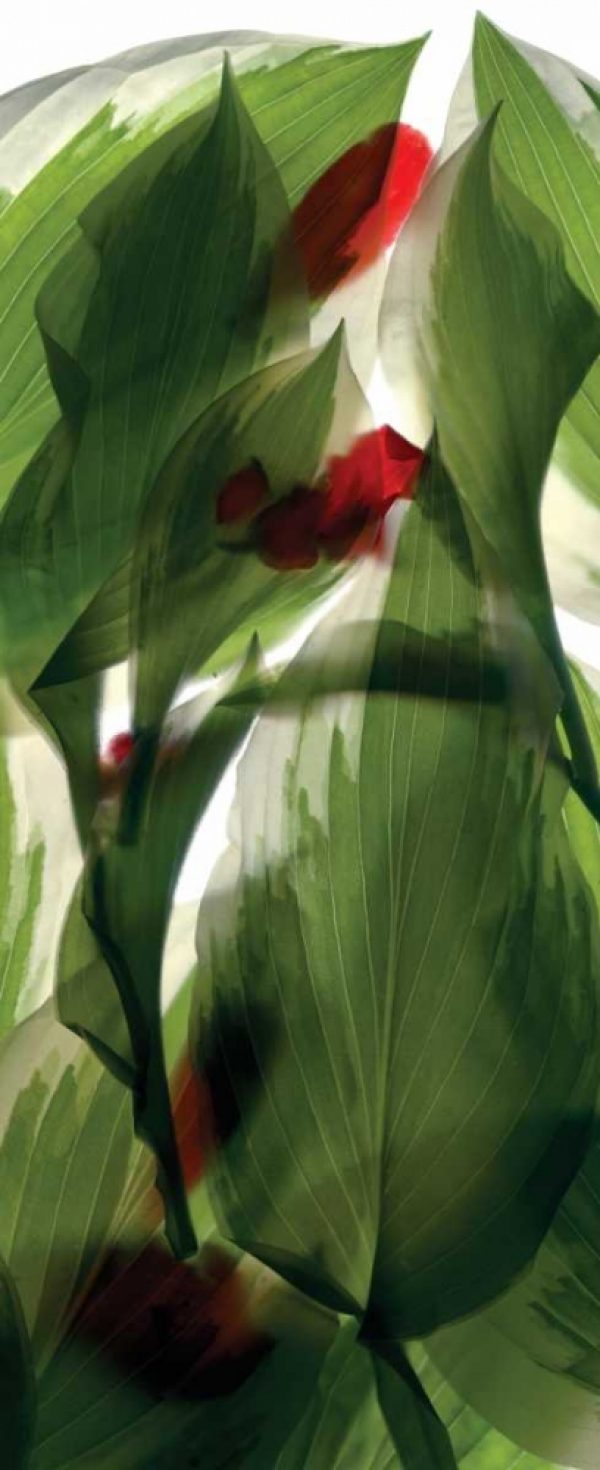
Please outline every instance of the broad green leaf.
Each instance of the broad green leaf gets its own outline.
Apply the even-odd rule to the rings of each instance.
[[[27,1470],[35,1416],[35,1381],[31,1362],[30,1347],[17,1292],[4,1262],[0,1262],[0,1427],[4,1457],[14,1470]]]
[[[454,1462],[447,1437],[405,1361],[398,1372],[356,1341],[356,1324],[349,1322],[341,1328],[324,1364],[317,1386],[304,1414],[275,1463],[274,1470],[316,1470],[337,1464],[380,1470],[433,1470],[452,1470]]]
[[[591,1145],[580,1169],[564,1197],[530,1271],[490,1309],[436,1333],[426,1344],[433,1360],[461,1397],[501,1432],[533,1454],[581,1470],[590,1470],[597,1465],[599,1438],[597,1407],[600,1375],[598,1236],[599,1229],[600,1147],[597,1121]]]
[[[313,360],[292,358],[250,379],[217,402],[179,443],[157,480],[142,517],[132,575],[133,643],[136,653],[135,725],[142,730],[158,726],[181,679],[200,669],[228,638],[246,639],[261,625],[264,610],[269,614],[271,595],[279,593],[281,579],[293,610],[295,583],[307,582],[313,597],[330,587],[343,569],[324,561],[300,577],[267,566],[252,547],[225,547],[216,520],[217,493],[231,474],[256,458],[263,465],[274,498],[290,493],[296,484],[312,483],[336,418],[338,438],[342,420],[349,441],[364,403],[344,361],[340,364],[341,331]]]
[[[47,1005],[2,1042],[0,1100],[0,1176],[3,1204],[0,1234],[12,1276],[3,1271],[0,1290],[1,1422],[10,1469],[63,1470],[82,1463],[105,1470],[147,1470],[150,1464],[173,1468],[194,1463],[194,1456],[225,1468],[234,1449],[254,1452],[254,1470],[274,1461],[279,1445],[303,1409],[334,1329],[255,1263],[242,1262],[216,1242],[190,1268],[174,1262],[160,1234],[151,1204],[152,1170],[132,1135],[127,1093],[57,1021]],[[37,1415],[34,1383],[27,1332],[31,1335],[37,1379]],[[181,1029],[170,1015],[171,1041]]]
[[[557,1470],[553,1466],[522,1449],[495,1430],[462,1400],[438,1370],[423,1345],[411,1346],[409,1358],[423,1385],[436,1412],[448,1430],[458,1470],[513,1470],[516,1464],[523,1470]]]
[[[479,586],[471,548],[454,489],[435,457],[400,535],[383,617],[411,629],[406,663],[397,661],[397,693],[333,699],[293,716],[263,714],[238,767],[241,877],[217,926],[201,904],[198,924],[199,970],[193,1039],[200,1077],[219,1036],[237,1035],[240,1066],[221,1079],[211,1070],[215,1132],[220,1141],[210,1178],[219,1227],[245,1248],[324,1302],[365,1316],[365,1333],[377,1339],[423,1333],[493,1297],[532,1256],[584,1149],[593,1093],[595,916],[560,820],[564,776],[543,759],[556,712],[551,700],[539,729],[534,705],[522,722],[522,702],[545,669],[526,665],[510,698],[499,705],[484,695],[482,665],[503,624],[490,621],[489,588]],[[439,697],[414,682],[414,648],[440,638]],[[462,679],[469,637],[474,675],[471,698],[452,699],[456,650]],[[315,666],[326,667],[337,614],[315,634]]]
[[[453,95],[438,164],[398,240],[388,275],[380,322],[383,367],[394,393],[394,405],[387,416],[415,442],[425,443],[433,423],[430,390],[420,351],[424,322],[430,308],[430,265],[434,246],[444,222],[451,185],[478,120],[472,61],[469,57]],[[597,620],[599,604],[598,571],[593,551],[598,535],[598,510],[582,489],[576,472],[567,472],[561,448],[570,435],[568,418],[564,420],[545,483],[542,507],[542,534],[553,600],[584,618]],[[510,155],[502,140],[518,131],[518,122],[539,92],[551,87],[545,98],[551,111],[560,115],[561,138],[569,140],[567,150],[579,147],[571,133],[583,130],[591,143],[594,124],[598,151],[598,121],[584,92],[567,64],[518,42],[520,64],[533,78],[532,91],[518,97],[505,87],[494,70],[492,91],[479,97],[479,112],[482,117],[502,98],[496,130],[496,146],[504,171],[528,193],[531,180],[515,170],[520,151],[512,141]],[[561,162],[562,153],[553,151],[551,172],[559,172],[562,191],[574,186],[573,172]],[[528,117],[527,140],[522,142],[523,154],[529,147],[542,118],[542,112],[533,120]],[[540,190],[529,195],[560,226]],[[545,149],[550,146],[551,132],[545,133]],[[500,320],[496,320],[496,334],[500,337]],[[486,22],[477,22],[485,32]]]
[[[7,200],[0,229],[0,314],[6,355],[0,392],[0,501],[4,498],[57,415],[34,318],[34,298],[52,266],[77,238],[77,219],[90,200],[161,134],[210,105],[218,89],[223,39],[229,42],[244,101],[278,168],[292,208],[315,179],[338,155],[383,124],[397,119],[411,70],[423,44],[421,40],[394,47],[348,48],[260,36],[252,43],[233,35],[219,38],[197,38],[180,49],[198,53],[186,58],[164,45],[149,59],[115,58],[107,89],[114,92],[90,118],[88,96],[99,101],[102,81],[93,68],[79,82],[75,106],[72,89],[60,88],[49,116],[38,107],[24,147],[22,123],[2,141],[2,163],[15,195]],[[22,169],[23,154],[35,171],[42,139],[43,165],[21,188],[19,178],[13,179],[15,157]]]
[[[480,116],[485,116],[500,100],[502,104],[495,135],[495,153],[504,171],[560,231],[567,266],[574,281],[597,306],[600,302],[600,139],[596,130],[595,149],[549,91],[535,69],[510,40],[481,15],[476,22],[473,56],[474,85]],[[569,407],[555,447],[557,462],[575,488],[574,494],[585,495],[597,509],[599,504],[600,420],[600,364],[595,363]],[[582,561],[590,565],[583,536],[576,543]],[[597,566],[591,558],[591,574],[597,579]],[[577,524],[569,534],[577,537]],[[596,522],[595,541],[599,534]]]
[[[600,1236],[600,1132],[597,1114],[590,1145],[575,1179],[563,1198],[529,1273],[487,1312],[435,1335],[429,1342],[436,1362],[473,1410],[465,1411],[469,1419],[477,1409],[497,1428],[533,1453],[584,1470],[596,1465],[600,1443],[597,1414],[598,1393],[600,1389],[600,1335],[598,1309],[600,1294],[598,1243]],[[572,850],[589,884],[590,900],[598,906],[600,891],[600,842],[598,825],[573,793],[568,794],[562,813]],[[571,671],[596,752],[600,751],[598,699],[574,665]]]
[[[576,775],[592,792],[598,783],[595,765],[558,636],[549,589],[540,528],[541,491],[558,423],[600,345],[600,316],[567,277],[556,229],[500,174],[489,151],[500,120],[490,120],[469,152],[456,186],[438,248],[434,273],[432,396],[441,453],[469,514],[473,517],[553,665],[563,691],[562,718],[566,728]]]
[[[256,1265],[236,1264],[235,1256],[218,1245],[200,1254],[192,1265],[174,1261],[159,1241],[151,1241],[135,1252],[116,1246],[109,1255],[66,1339],[40,1381],[37,1432],[31,1460],[32,1470],[74,1470],[83,1463],[92,1470],[179,1470],[201,1464],[224,1470],[236,1463],[253,1470],[277,1465],[279,1449],[303,1411],[317,1377],[330,1338],[310,1329],[274,1335],[269,1321],[268,1296],[282,1296]],[[294,1326],[298,1311],[293,1300],[286,1310]]]

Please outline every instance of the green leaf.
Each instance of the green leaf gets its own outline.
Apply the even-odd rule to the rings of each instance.
[[[591,1145],[581,1167],[560,1205],[531,1269],[492,1308],[436,1333],[426,1344],[436,1364],[461,1397],[501,1432],[530,1452],[549,1460],[588,1470],[597,1465],[599,1436],[597,1412],[600,1352],[598,1325],[599,1274],[598,1255],[600,1160],[600,1137],[597,1118]]]
[[[115,95],[77,130],[82,113],[74,108],[71,136],[21,190],[5,201],[0,230],[0,310],[5,358],[0,393],[0,502],[4,501],[23,468],[56,419],[56,408],[34,319],[34,298],[53,265],[78,237],[77,219],[90,201],[158,137],[209,106],[217,90],[222,57],[220,47],[202,55],[202,40],[197,38],[197,74],[191,81],[185,55],[182,59],[180,85],[172,92],[173,62],[167,69],[161,98],[158,67],[119,87],[115,74]],[[408,79],[423,44],[422,39],[394,47],[358,48],[302,44],[263,38],[253,46],[239,45],[232,35],[231,46],[243,100],[275,162],[292,208],[311,184],[339,154],[399,114]],[[96,73],[92,67],[80,90],[95,95]],[[130,54],[116,60],[125,75],[134,68]],[[11,134],[3,141],[5,159],[11,160]],[[19,153],[19,128],[14,129],[14,151]],[[30,139],[27,158],[36,158]],[[70,104],[65,97],[63,118]]]
[[[31,833],[24,851],[19,849],[17,830],[17,809],[9,767],[7,742],[0,741],[0,827],[3,859],[0,877],[0,1035],[9,1031],[15,1022],[22,991],[30,974],[30,962],[34,930],[39,910],[45,854],[41,832]]]
[[[37,1366],[46,1362],[63,1329],[70,1302],[82,1288],[104,1244],[123,1189],[132,1146],[126,1094],[89,1053],[56,1022],[50,1001],[1,1042],[0,1135],[0,1177],[3,1205],[0,1226],[0,1250],[17,1286]]]
[[[441,453],[469,514],[473,517],[553,665],[563,691],[563,716],[576,772],[593,791],[597,784],[595,765],[558,636],[549,589],[540,528],[541,490],[558,423],[600,345],[600,317],[567,276],[555,228],[501,175],[491,156],[491,143],[503,113],[488,122],[469,153],[458,180],[438,248],[434,277],[436,361],[431,364],[433,402]],[[538,386],[543,363],[544,391]]]
[[[275,1470],[317,1470],[337,1463],[377,1470],[392,1470],[394,1466],[409,1470],[453,1469],[454,1461],[444,1430],[428,1404],[417,1380],[411,1381],[411,1371],[406,1363],[401,1374],[356,1342],[356,1323],[348,1322],[341,1328],[328,1354],[317,1385],[305,1412],[276,1462]]]
[[[484,697],[482,669],[490,646],[504,635],[501,620],[490,622],[490,588],[479,584],[460,508],[450,481],[435,458],[403,527],[383,616],[413,631],[406,662],[397,658],[397,693],[339,698],[285,719],[279,709],[262,716],[239,765],[240,878],[218,926],[201,904],[198,927],[199,965],[193,1044],[201,1077],[216,1036],[237,1035],[240,1064],[212,1087],[218,1149],[210,1179],[220,1229],[299,1286],[339,1310],[358,1312],[371,1339],[420,1334],[494,1296],[533,1255],[584,1148],[592,1098],[595,916],[559,817],[565,780],[553,763],[543,766],[556,708],[543,690],[529,711],[522,706],[545,669],[526,663],[509,699],[498,705]],[[440,637],[439,697],[431,697],[431,670],[415,683],[415,646]],[[452,699],[455,650],[462,679],[468,638],[474,675],[471,698]],[[313,667],[326,669],[338,612],[314,636]],[[356,590],[357,617],[374,606]],[[292,693],[302,654],[287,676]]]
[[[462,1470],[512,1470],[517,1463],[521,1470],[557,1470],[553,1466],[522,1449],[495,1430],[462,1400],[440,1373],[423,1345],[411,1346],[409,1358],[443,1424],[447,1426],[457,1465]]]
[[[600,161],[511,40],[480,14],[476,22],[473,55],[474,80],[479,114],[485,117],[498,101],[503,101],[496,132],[495,151],[504,171],[559,230],[564,247],[567,266],[575,282],[597,306],[600,302]],[[581,489],[598,504],[598,462],[600,455],[600,365],[592,367],[569,409],[558,443],[559,459]]]
[[[488,1311],[434,1335],[427,1344],[439,1368],[473,1409],[465,1411],[469,1422],[477,1412],[532,1454],[588,1470],[597,1464],[600,1438],[596,1408],[600,1386],[600,1334],[599,1327],[600,1275],[598,1251],[600,1224],[600,1116],[597,1112],[589,1147],[571,1186],[565,1194],[529,1272]],[[600,839],[598,826],[573,793],[568,794],[562,816],[573,852],[588,882],[590,902],[598,908],[600,889]],[[574,665],[571,670],[595,749],[600,750],[598,700]]]
[[[0,1428],[4,1455],[8,1464],[16,1470],[27,1470],[36,1409],[35,1383],[29,1344],[18,1295],[4,1262],[0,1262]]]
[[[182,1470],[201,1464],[223,1470],[236,1463],[255,1470],[277,1465],[279,1451],[309,1397],[329,1342],[301,1331],[274,1337],[260,1298],[274,1289],[255,1263],[241,1263],[219,1244],[200,1253],[193,1265],[174,1261],[159,1241],[150,1241],[133,1251],[116,1244],[87,1297],[70,1335],[40,1381],[37,1435],[31,1461],[32,1470],[70,1470],[83,1462],[95,1470]]]

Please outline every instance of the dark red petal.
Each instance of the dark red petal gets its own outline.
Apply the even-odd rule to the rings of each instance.
[[[117,767],[121,766],[130,756],[133,750],[134,742],[133,735],[128,731],[124,731],[114,736],[107,745],[104,759]]]
[[[364,217],[371,212],[381,197],[388,167],[394,150],[396,126],[391,124],[381,128],[369,138],[355,145],[334,162],[328,170],[315,182],[293,213],[294,234],[304,267],[310,296],[316,298],[326,294],[337,286],[357,260],[356,253],[350,243]]]
[[[248,519],[262,506],[269,492],[268,480],[261,466],[253,462],[232,475],[221,489],[217,497],[216,516],[218,524],[229,524]]]
[[[432,152],[423,134],[403,124],[383,125],[370,137],[347,151],[316,181],[294,212],[294,234],[303,263],[310,296],[316,298],[326,295],[342,282],[370,265],[394,238],[418,195]]]
[[[218,1246],[203,1251],[195,1266],[178,1261],[157,1243],[149,1242],[141,1251],[129,1253],[117,1247],[111,1249],[72,1326],[73,1336],[92,1344],[95,1352],[115,1365],[123,1377],[155,1399],[199,1400],[231,1393],[250,1375],[273,1344],[272,1340],[253,1326],[248,1308],[248,1288],[234,1259]]]
[[[365,506],[356,506],[345,513],[341,513],[336,517],[328,517],[319,533],[319,545],[321,550],[333,560],[362,554],[372,549],[380,522]]]
[[[270,506],[259,515],[256,524],[257,543],[260,554],[267,564],[279,570],[305,569],[314,566],[318,559],[317,533],[323,506],[322,493],[299,485],[285,498]]]

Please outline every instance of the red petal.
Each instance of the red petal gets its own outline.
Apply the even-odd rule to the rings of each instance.
[[[254,463],[237,472],[229,478],[220,491],[217,498],[216,516],[218,524],[228,524],[249,519],[264,502],[269,490],[267,478],[261,466]]]
[[[383,516],[397,498],[411,496],[415,479],[423,459],[423,452],[386,425],[358,438],[346,455],[331,457],[327,467],[329,487],[319,535],[327,534],[335,524],[358,506],[378,516]]]
[[[111,739],[107,746],[105,754],[105,760],[119,767],[128,759],[133,750],[134,742],[131,732],[127,731],[118,734]]]
[[[418,195],[424,175],[432,156],[432,150],[423,134],[403,124],[388,124],[346,152],[314,184],[294,212],[294,234],[304,266],[310,297],[323,297],[350,276],[365,270],[394,238]]]
[[[151,1241],[139,1251],[130,1253],[116,1246],[109,1253],[72,1327],[73,1335],[93,1345],[94,1351],[111,1362],[139,1393],[144,1391],[153,1399],[199,1400],[235,1392],[274,1344],[271,1339],[251,1325],[248,1303],[248,1287],[235,1261],[216,1245],[202,1252],[197,1267],[176,1260],[157,1244]]]
[[[256,527],[259,551],[264,561],[269,565],[279,570],[305,569],[314,566],[318,559],[317,532],[323,507],[323,496],[320,492],[298,485],[289,496],[268,507],[258,518]]]

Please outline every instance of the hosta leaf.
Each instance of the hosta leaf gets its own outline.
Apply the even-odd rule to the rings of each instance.
[[[194,38],[112,58],[109,69],[101,66],[56,89],[54,96],[6,135],[1,150],[2,173],[15,195],[7,199],[0,230],[0,313],[6,354],[0,400],[0,501],[4,499],[26,462],[55,419],[56,409],[32,312],[36,293],[60,254],[77,238],[77,218],[90,200],[156,137],[209,104],[217,92],[224,42],[229,44],[245,103],[279,170],[292,207],[334,158],[383,124],[396,121],[409,76],[423,41],[382,48],[351,48],[234,34]],[[35,85],[49,87],[54,78]],[[23,157],[27,161],[23,188]],[[296,105],[301,92],[304,106]]]
[[[454,1460],[444,1431],[405,1362],[400,1373],[356,1342],[356,1324],[347,1323],[339,1332],[322,1368],[317,1388],[296,1428],[276,1462],[275,1470],[319,1470],[324,1465],[346,1464],[372,1470],[418,1470],[452,1470]]]
[[[150,1207],[151,1173],[132,1136],[127,1093],[55,1019],[47,1005],[2,1042],[0,1104],[0,1177],[3,1205],[0,1233],[10,1266],[2,1273],[0,1294],[1,1422],[10,1467],[63,1470],[82,1462],[102,1470],[148,1470],[149,1463],[174,1468],[202,1460],[225,1467],[233,1451],[253,1453],[254,1470],[273,1462],[278,1447],[304,1406],[332,1334],[331,1324],[308,1312],[263,1269],[243,1263],[215,1243],[191,1268],[175,1263],[158,1231],[156,1215]],[[37,1398],[26,1331],[31,1334],[37,1378]],[[275,1297],[275,1312],[263,1309]]]
[[[497,130],[497,156],[506,172],[560,230],[569,269],[574,279],[596,304],[600,302],[600,254],[598,246],[598,226],[600,222],[600,159],[570,121],[514,44],[481,15],[476,24],[473,58],[475,88],[480,115],[485,116],[498,100],[503,102]],[[600,371],[597,366],[590,374],[568,414],[569,441],[590,467],[589,477],[584,474],[579,482],[598,500],[597,463],[600,452]]]
[[[14,1470],[27,1470],[35,1415],[35,1382],[31,1363],[29,1343],[18,1296],[10,1275],[2,1261],[0,1267],[0,1428],[2,1435],[3,1451]]]
[[[491,1309],[433,1335],[427,1345],[435,1362],[462,1398],[499,1430],[533,1454],[581,1470],[592,1470],[598,1459],[598,1403],[600,1348],[598,1325],[599,1276],[598,1269],[600,1150],[597,1126],[587,1156],[558,1210],[531,1270]]]
[[[423,1345],[413,1345],[408,1356],[443,1424],[447,1426],[458,1470],[513,1470],[517,1463],[522,1470],[555,1470],[555,1467],[522,1449],[495,1430],[462,1400],[440,1373]]]
[[[424,442],[430,429],[432,410],[427,379],[420,353],[424,317],[430,302],[430,264],[436,239],[443,225],[453,176],[457,173],[478,117],[472,63],[469,57],[452,99],[444,142],[434,174],[400,236],[389,271],[381,318],[383,366],[394,390],[399,427],[418,443]],[[589,153],[589,146],[575,137],[585,115],[588,134],[591,105],[568,65],[518,42],[518,58],[527,83],[527,93],[511,91],[512,71],[489,68],[490,91],[478,93],[479,115],[485,118],[495,103],[502,101],[495,131],[495,151],[505,172],[561,230],[561,223],[542,186],[536,190],[517,163],[539,137],[543,111],[538,108],[538,93],[545,93],[548,110],[559,117],[560,147],[549,129],[544,135],[545,150],[555,147],[543,177],[571,199],[578,175],[565,163],[572,150]],[[560,449],[569,434],[568,419],[563,420],[561,435],[547,475],[542,506],[542,532],[553,600],[590,620],[598,615],[598,574],[592,550],[597,539],[597,508],[581,489],[576,472],[567,472]],[[475,52],[484,48],[477,37],[490,34],[512,55],[511,43],[481,19],[477,22]],[[527,108],[526,136],[519,141],[519,123],[524,123]],[[500,320],[494,328],[500,344]],[[560,230],[568,253],[570,244]],[[534,119],[529,114],[533,106],[537,109]],[[585,291],[586,283],[576,276]]]
[[[132,1144],[126,1094],[80,1043],[55,1021],[50,1001],[1,1042],[0,1135],[0,1169],[3,1205],[0,1225],[1,1251],[17,1286],[37,1365],[47,1360],[61,1332],[70,1301],[81,1288],[105,1241],[124,1184]],[[99,1149],[96,1167],[89,1166]],[[104,1153],[107,1141],[110,1146],[108,1159]]]
[[[69,1470],[84,1463],[94,1470],[187,1470],[202,1463],[223,1470],[235,1463],[257,1470],[278,1464],[278,1452],[309,1398],[330,1338],[305,1331],[274,1337],[260,1299],[274,1292],[267,1272],[237,1264],[235,1256],[218,1245],[201,1253],[193,1265],[174,1261],[157,1238],[133,1250],[118,1245],[109,1253],[74,1322],[72,1330],[41,1379],[36,1439],[31,1460],[32,1470]]]
[[[541,489],[558,422],[600,346],[600,317],[567,277],[555,229],[494,170],[489,149],[499,121],[487,124],[468,156],[456,186],[438,249],[434,274],[434,337],[436,358],[431,367],[433,404],[442,454],[465,504],[499,562],[505,578],[553,664],[563,690],[562,714],[577,774],[593,789],[596,784],[595,766],[556,630],[547,578],[540,528]],[[540,362],[553,364],[539,392]]]
[[[589,1055],[595,1000],[592,980],[593,912],[560,823],[562,778],[552,765],[542,781],[539,762],[554,718],[551,706],[538,733],[518,734],[520,696],[499,705],[484,694],[481,669],[492,630],[454,490],[435,460],[402,531],[383,617],[407,628],[407,661],[397,660],[397,693],[329,702],[296,718],[263,715],[239,766],[241,875],[228,912],[211,931],[199,914],[199,968],[194,1043],[201,1077],[219,1036],[236,1035],[238,1060],[222,1076],[210,1070],[215,1139],[213,1195],[222,1229],[281,1273],[330,1304],[366,1315],[366,1330],[373,1338],[421,1333],[493,1296],[536,1249],[585,1145],[593,1085]],[[439,635],[442,693],[431,699],[415,679],[415,648]],[[476,686],[470,699],[452,701],[455,648],[462,676],[469,639]],[[327,622],[317,636],[315,666],[328,664]],[[523,686],[545,677],[533,662]]]
[[[596,1412],[600,1382],[600,1358],[598,1241],[600,1237],[600,1130],[597,1117],[590,1145],[577,1175],[562,1201],[530,1271],[489,1311],[434,1335],[429,1344],[437,1364],[467,1401],[493,1424],[531,1452],[582,1470],[590,1470],[597,1462],[600,1437]],[[571,846],[590,886],[590,896],[597,908],[600,891],[600,841],[598,825],[571,792],[565,802],[563,818]],[[600,754],[598,699],[575,666],[571,670],[595,751]]]

